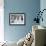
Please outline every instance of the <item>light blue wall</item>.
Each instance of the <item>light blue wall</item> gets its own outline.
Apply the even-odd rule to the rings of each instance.
[[[40,25],[45,26],[46,28],[46,12],[45,10],[42,16],[43,17],[43,21],[44,22],[40,21]],[[46,0],[41,0],[40,3],[40,10],[46,9]],[[45,43],[46,45],[46,41],[45,39]],[[45,36],[46,36],[46,35],[45,34]],[[45,38],[46,40],[46,37]]]
[[[42,18],[43,16],[43,21],[44,22],[40,21],[40,25],[45,26],[46,28],[46,10],[43,12]],[[43,11],[41,10],[46,9],[46,4],[46,0],[41,0],[40,3],[40,10]]]
[[[34,25],[33,21],[34,17],[38,16],[36,14],[37,10],[38,12],[40,8],[40,0],[4,0],[4,30],[5,40],[10,41],[17,41],[21,38],[25,36],[30,30],[31,32],[32,26],[33,23]],[[16,13],[17,12],[24,12],[26,15],[25,14],[26,18],[26,25],[24,26],[10,26],[9,23],[9,13],[10,13],[12,12]]]

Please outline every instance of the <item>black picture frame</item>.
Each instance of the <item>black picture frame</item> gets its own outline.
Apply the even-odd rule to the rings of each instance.
[[[26,23],[26,18],[25,13],[9,13],[9,25],[25,25]]]

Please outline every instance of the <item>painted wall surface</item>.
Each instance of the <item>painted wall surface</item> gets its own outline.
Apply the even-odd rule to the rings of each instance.
[[[46,28],[46,10],[43,12],[42,18],[43,16],[43,21],[44,22],[40,21],[40,25],[45,26]],[[41,10],[46,9],[46,4],[46,0],[41,0],[40,3],[40,10],[43,11]],[[46,45],[46,41],[45,39],[45,43]],[[45,34],[45,36],[46,36],[46,35]],[[46,37],[45,38],[46,40]]]
[[[43,23],[41,20],[40,25],[46,26],[46,10],[43,12],[42,18],[43,16]],[[41,0],[40,3],[40,7],[41,11],[44,9],[46,9],[46,4],[46,0]]]
[[[4,0],[4,32],[5,40],[10,41],[18,41],[19,39],[24,37],[28,32],[32,30],[32,25],[36,23],[33,22],[34,17],[38,16],[36,14],[36,12],[38,12],[40,8],[40,1],[38,0]],[[25,13],[26,19],[26,25],[22,26],[10,26],[9,23],[9,13],[14,12],[14,13],[18,12],[22,13],[20,12]]]

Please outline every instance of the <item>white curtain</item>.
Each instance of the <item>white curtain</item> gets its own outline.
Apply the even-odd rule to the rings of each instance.
[[[4,40],[4,0],[0,0],[0,42],[3,42]]]

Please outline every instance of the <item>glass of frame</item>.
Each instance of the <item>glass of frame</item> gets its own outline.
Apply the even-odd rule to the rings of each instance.
[[[25,24],[26,20],[25,22],[26,17],[25,19],[25,13],[9,13],[9,24],[12,25],[25,25]]]

